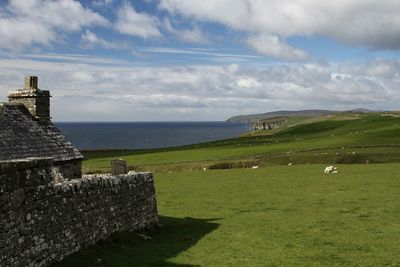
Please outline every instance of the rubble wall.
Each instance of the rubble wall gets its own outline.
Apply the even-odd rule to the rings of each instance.
[[[6,161],[0,162],[0,266],[46,266],[53,262],[58,261],[82,248],[90,246],[116,232],[123,231],[132,231],[152,227],[158,223],[153,175],[149,173],[139,173],[114,176],[108,175],[86,175],[81,178],[59,183],[54,182],[52,175],[52,159],[28,159],[30,160]]]

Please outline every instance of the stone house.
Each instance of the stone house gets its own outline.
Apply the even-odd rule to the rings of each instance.
[[[51,121],[50,112],[50,92],[38,89],[38,78],[35,76],[29,76],[25,78],[25,85],[23,89],[9,92],[9,103],[0,103],[0,161],[6,160],[23,159],[35,157],[53,158],[53,165],[52,169],[54,177],[58,180],[69,180],[75,178],[81,177],[81,163],[83,159],[83,155],[77,150],[55,126]]]
[[[158,226],[157,209],[153,173],[143,173],[127,172],[126,160],[113,160],[111,174],[82,175],[81,170],[82,155],[51,122],[50,111],[50,91],[39,90],[37,84],[37,76],[26,77],[24,89],[9,92],[9,103],[0,103],[0,266],[24,266],[41,267],[48,266],[83,248],[91,246],[117,232],[128,231],[137,231]]]

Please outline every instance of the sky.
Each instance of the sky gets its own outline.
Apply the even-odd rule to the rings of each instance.
[[[22,88],[25,75],[39,75],[39,88],[52,91],[51,113],[54,121],[220,121],[235,115],[261,113],[279,110],[323,109],[342,110],[365,108],[376,110],[400,110],[400,0],[139,0],[57,0],[0,0],[0,101],[7,101],[8,91]]]

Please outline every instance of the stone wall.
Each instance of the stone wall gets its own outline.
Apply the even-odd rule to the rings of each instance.
[[[63,161],[65,162],[54,163],[52,168],[53,176],[55,182],[61,182],[66,180],[70,180],[74,178],[78,178],[82,176],[82,162],[79,158],[79,160]]]
[[[52,159],[28,159],[30,160],[6,161],[0,162],[0,266],[45,266],[85,247],[90,246],[118,231],[133,231],[153,226],[158,223],[153,177],[151,173],[140,173],[115,176],[107,175],[87,175],[80,179],[76,179],[59,183],[54,183],[52,175]]]

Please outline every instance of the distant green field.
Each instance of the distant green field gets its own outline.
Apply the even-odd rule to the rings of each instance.
[[[400,247],[400,164],[339,165],[339,174],[327,175],[322,173],[324,165],[277,166],[255,169],[240,169],[167,173],[159,173],[156,177],[156,187],[160,220],[166,227],[160,232],[149,232],[153,240],[143,241],[134,233],[124,233],[116,235],[96,246],[73,255],[57,266],[238,266],[400,266]]]
[[[195,145],[173,148],[153,150],[131,151],[99,151],[85,152],[84,154],[88,160],[84,162],[84,170],[88,172],[109,171],[111,158],[122,158],[127,160],[129,165],[140,170],[164,171],[182,169],[199,169],[220,162],[242,161],[257,160],[259,165],[298,163],[347,163],[380,162],[400,162],[400,118],[375,114],[358,116],[351,120],[347,116],[341,120],[337,118],[330,118],[316,122],[303,124],[283,129],[271,135],[267,130],[257,135]],[[327,157],[321,153],[335,153],[335,157]],[[349,155],[354,152],[358,152],[357,156]]]

